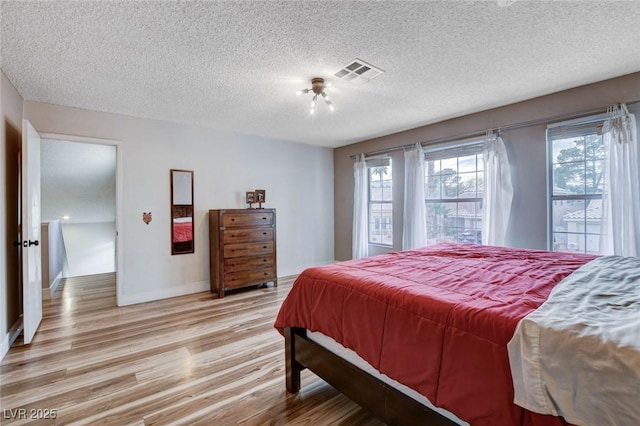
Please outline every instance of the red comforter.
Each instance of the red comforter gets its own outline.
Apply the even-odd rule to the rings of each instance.
[[[274,326],[281,332],[284,327],[301,327],[328,335],[346,347],[352,349],[379,371],[421,393],[437,406],[447,409],[474,425],[541,425],[563,424],[562,419],[530,413],[513,404],[513,388],[506,347],[519,320],[542,304],[554,286],[563,278],[595,256],[462,244],[446,243],[420,249],[398,252],[308,269],[299,276],[279,312]]]
[[[184,242],[193,240],[192,222],[173,222],[173,242]]]

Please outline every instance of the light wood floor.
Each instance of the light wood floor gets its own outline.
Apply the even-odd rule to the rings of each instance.
[[[113,273],[65,280],[50,300],[43,301],[44,319],[31,346],[15,343],[0,365],[0,424],[162,425],[166,424],[247,425],[382,425],[376,419],[308,371],[303,374],[303,390],[297,395],[287,395],[284,384],[284,341],[273,325],[275,314],[291,286],[291,280],[280,280],[278,288],[260,288],[229,295],[222,299],[213,299],[208,292],[119,308],[115,307],[115,286]],[[33,417],[52,417],[54,409],[56,418],[33,421]]]

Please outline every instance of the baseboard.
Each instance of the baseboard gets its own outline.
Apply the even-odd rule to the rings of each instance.
[[[183,285],[178,285],[174,287],[158,289],[152,292],[148,292],[128,295],[128,294],[121,295],[119,302],[119,306],[124,306],[148,302],[191,294],[202,292],[211,290],[209,281],[203,281],[201,282],[196,282]]]
[[[11,346],[15,341],[22,331],[23,329],[23,320],[22,315],[11,328],[5,336],[0,345],[0,362],[8,352]]]
[[[44,299],[49,299],[54,294],[62,279],[62,272],[59,272],[58,276],[56,277],[49,288],[43,288],[42,295]]]
[[[133,294],[124,294],[119,297],[119,306],[124,306],[148,302],[202,292],[210,290],[210,284],[208,280],[206,281],[196,282],[183,285],[178,285],[171,287],[154,290],[155,291]],[[335,260],[327,260],[316,264],[304,265],[294,268],[279,270],[279,279],[297,276],[303,270],[309,267],[318,266],[335,263]],[[122,288],[126,288],[125,284]]]

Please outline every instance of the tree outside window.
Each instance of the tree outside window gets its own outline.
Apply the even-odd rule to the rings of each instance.
[[[392,246],[393,244],[393,223],[392,216],[393,212],[392,181],[392,168],[390,159],[386,159],[385,165],[373,166],[369,167],[369,243]]]
[[[580,252],[597,254],[599,250],[599,243],[601,226],[604,153],[602,138],[597,132],[596,124],[571,132],[570,137],[562,134],[549,137],[552,186],[551,191],[551,249],[557,251]]]
[[[481,244],[482,240],[481,233],[483,176],[484,176],[481,150],[481,144],[463,149],[455,149],[439,154],[439,158],[431,159],[428,152],[425,170],[427,229],[427,241],[429,245],[441,242],[465,242]]]

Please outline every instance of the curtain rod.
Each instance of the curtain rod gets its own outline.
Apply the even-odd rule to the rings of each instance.
[[[487,131],[491,130],[497,133],[524,128],[547,123],[551,121],[566,120],[583,117],[599,113],[606,113],[608,107],[602,107],[596,109],[538,119],[517,123],[513,123],[508,125],[449,136],[420,142],[421,145],[434,145],[475,137],[482,137],[486,135]],[[379,155],[389,153],[400,150],[408,149],[416,145],[415,141],[414,143],[381,149],[364,153],[365,157],[375,155]],[[628,106],[640,103],[640,99],[635,101],[624,103]],[[351,154],[350,158],[354,159],[360,154]]]

